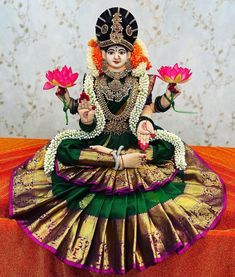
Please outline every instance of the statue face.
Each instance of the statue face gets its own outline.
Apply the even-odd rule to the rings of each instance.
[[[113,45],[115,46],[110,46],[107,51],[102,50],[102,55],[103,59],[107,61],[108,67],[109,70],[112,71],[119,72],[125,70],[126,66],[125,65],[128,60],[130,57],[130,52],[128,52],[124,47],[117,45]]]

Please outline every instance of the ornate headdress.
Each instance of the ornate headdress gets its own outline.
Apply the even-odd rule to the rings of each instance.
[[[147,50],[143,42],[137,37],[138,33],[138,28],[137,23],[133,15],[128,11],[122,8],[118,7],[114,7],[104,11],[99,17],[96,24],[96,37],[88,42],[88,48],[87,57],[88,69],[91,75],[95,77],[102,73],[102,56],[101,49],[110,46],[117,44],[122,45],[131,51],[131,55],[130,60],[132,69],[138,72],[150,69],[151,65],[148,55]]]
[[[125,47],[132,52],[133,46],[138,34],[138,26],[136,21],[134,17],[130,12],[125,9],[118,7],[114,7],[104,11],[99,17],[96,24],[96,34],[99,44],[100,48],[104,48],[113,45],[117,44],[121,45]]]

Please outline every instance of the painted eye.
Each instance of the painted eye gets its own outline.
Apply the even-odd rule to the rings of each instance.
[[[119,52],[120,55],[125,55],[126,53],[126,51],[122,50],[120,51]]]

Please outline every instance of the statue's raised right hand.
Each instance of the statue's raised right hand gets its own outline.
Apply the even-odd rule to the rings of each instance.
[[[82,92],[79,98],[78,112],[82,123],[87,125],[91,125],[93,122],[96,110],[96,106],[94,104],[93,107],[90,103],[90,99],[88,95],[84,92]]]

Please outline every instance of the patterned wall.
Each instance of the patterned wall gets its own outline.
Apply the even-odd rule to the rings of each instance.
[[[68,1],[56,0],[21,1],[11,0],[0,0],[0,24],[1,28],[0,47],[0,136],[47,138],[53,137],[59,131],[70,128],[78,128],[78,118],[71,115],[69,125],[66,126],[61,102],[54,96],[54,92],[42,90],[46,70],[67,64],[80,73],[79,85],[70,89],[71,96],[76,97],[81,89],[81,83],[82,77],[86,70],[86,42],[95,35],[94,28],[97,17],[104,9],[118,5],[130,10],[135,16],[139,25],[139,36],[147,45],[153,66],[152,74],[162,65],[169,65],[177,62],[184,66],[190,67],[193,73],[191,81],[181,86],[183,92],[176,102],[178,109],[198,112],[192,115],[175,113],[172,109],[164,114],[155,114],[154,119],[157,124],[179,135],[190,144],[231,146],[235,146],[235,68],[234,51],[235,41],[234,25],[235,11],[235,1],[231,0],[142,0],[117,1],[73,0]],[[154,96],[164,92],[166,85],[158,79],[154,91]]]

